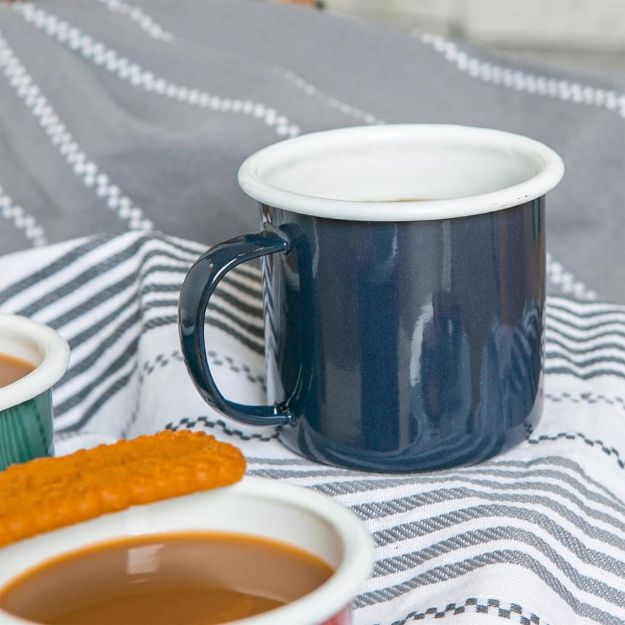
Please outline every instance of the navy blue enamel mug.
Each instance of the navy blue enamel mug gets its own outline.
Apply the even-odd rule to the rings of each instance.
[[[529,138],[495,130],[445,125],[392,125],[341,129],[301,136],[263,149],[246,160],[238,173],[241,189],[260,202],[260,230],[214,246],[196,262],[185,280],[180,297],[180,338],[188,370],[204,400],[227,416],[251,425],[280,425],[280,438],[287,447],[316,461],[365,470],[397,472],[442,468],[481,461],[523,440],[539,420],[542,408],[545,281],[545,195],[562,179],[563,163],[553,150]],[[267,406],[247,406],[221,396],[206,361],[203,329],[206,305],[219,280],[234,266],[258,257],[262,258],[268,392]]]

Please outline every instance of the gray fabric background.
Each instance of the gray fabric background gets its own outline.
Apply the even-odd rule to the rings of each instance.
[[[625,303],[625,284],[621,270],[625,256],[622,240],[625,230],[625,118],[625,75],[584,76],[520,65],[445,42],[431,42],[378,26],[296,7],[240,0],[135,0],[130,7],[119,0],[48,0],[20,6],[0,4],[0,177],[0,255],[46,241],[53,242],[89,233],[119,233],[129,227],[107,203],[108,196],[95,185],[89,186],[50,138],[50,125],[63,124],[81,153],[135,206],[161,231],[209,243],[255,228],[256,212],[252,202],[236,188],[236,170],[249,153],[281,138],[272,126],[247,113],[217,110],[146,90],[140,80],[132,81],[144,71],[179,86],[213,96],[262,103],[305,132],[382,120],[389,122],[449,122],[494,127],[526,134],[549,144],[563,156],[567,169],[564,181],[550,196],[548,205],[549,249],[552,257],[601,296]],[[58,118],[44,123],[33,114],[36,98],[44,96]],[[99,64],[80,45],[84,34],[104,45],[97,54],[110,56]],[[523,73],[505,80],[482,65],[487,62]],[[141,66],[124,78],[119,72],[119,56]],[[43,238],[37,234],[29,215],[43,228]],[[527,73],[545,80],[536,88]],[[463,49],[468,55],[461,63],[456,54]],[[63,35],[58,33],[73,27],[81,31]],[[551,96],[544,84],[554,78]],[[299,85],[286,69],[305,80]],[[223,99],[212,108],[223,109]]]

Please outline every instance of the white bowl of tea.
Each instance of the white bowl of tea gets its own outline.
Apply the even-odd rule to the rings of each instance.
[[[235,485],[134,507],[20,541],[0,549],[0,625],[23,625],[37,623],[48,625],[204,625],[235,622],[240,625],[346,625],[350,622],[352,601],[370,575],[373,561],[373,542],[366,528],[352,512],[329,498],[309,490],[276,481],[247,477]]]

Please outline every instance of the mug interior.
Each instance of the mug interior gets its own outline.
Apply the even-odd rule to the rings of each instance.
[[[283,153],[261,165],[258,172],[269,184],[291,192],[319,198],[364,202],[398,202],[451,199],[488,193],[521,183],[532,177],[545,165],[538,155],[504,144],[485,141],[476,137],[440,135],[418,136],[408,132],[389,135],[362,137],[355,141],[340,141],[338,137],[329,137],[327,141],[316,146],[300,146],[289,154]]]
[[[540,197],[557,184],[563,173],[562,160],[549,147],[526,137],[497,130],[450,125],[400,124],[395,125],[347,128],[310,134],[276,144],[264,149],[247,159],[239,171],[239,182],[244,191],[262,203],[299,213],[349,220],[399,221],[457,217],[509,207]]]
[[[287,625],[320,623],[337,614],[346,607],[369,575],[373,558],[371,540],[366,530],[353,514],[330,499],[304,489],[247,476],[237,485],[140,506],[24,540],[0,550],[0,587],[21,574],[56,556],[104,541],[123,537],[193,530],[238,533],[269,538],[301,548],[319,557],[332,567],[335,571],[328,581],[307,595],[282,607],[254,617],[238,621],[242,625]],[[0,610],[0,625],[19,625],[27,622]]]

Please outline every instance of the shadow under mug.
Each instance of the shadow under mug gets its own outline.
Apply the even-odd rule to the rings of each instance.
[[[53,329],[24,317],[0,313],[0,353],[20,358],[30,363],[35,367],[33,371],[15,382],[0,388],[0,471],[12,464],[24,462],[40,457],[53,456],[53,410],[51,394],[52,386],[57,383],[66,371],[69,359],[69,345]]]
[[[563,162],[553,150],[529,138],[490,129],[443,125],[391,125],[342,129],[306,135],[267,147],[246,160],[238,173],[242,190],[260,202],[261,230],[214,246],[194,264],[185,281],[180,296],[180,337],[187,368],[203,399],[225,415],[250,425],[280,425],[280,438],[289,448],[314,460],[359,469],[394,472],[439,468],[477,462],[523,440],[541,416],[542,404],[545,280],[545,194],[561,181]],[[224,275],[239,263],[262,257],[268,406],[244,406],[222,397],[206,361],[204,318],[209,298]]]

